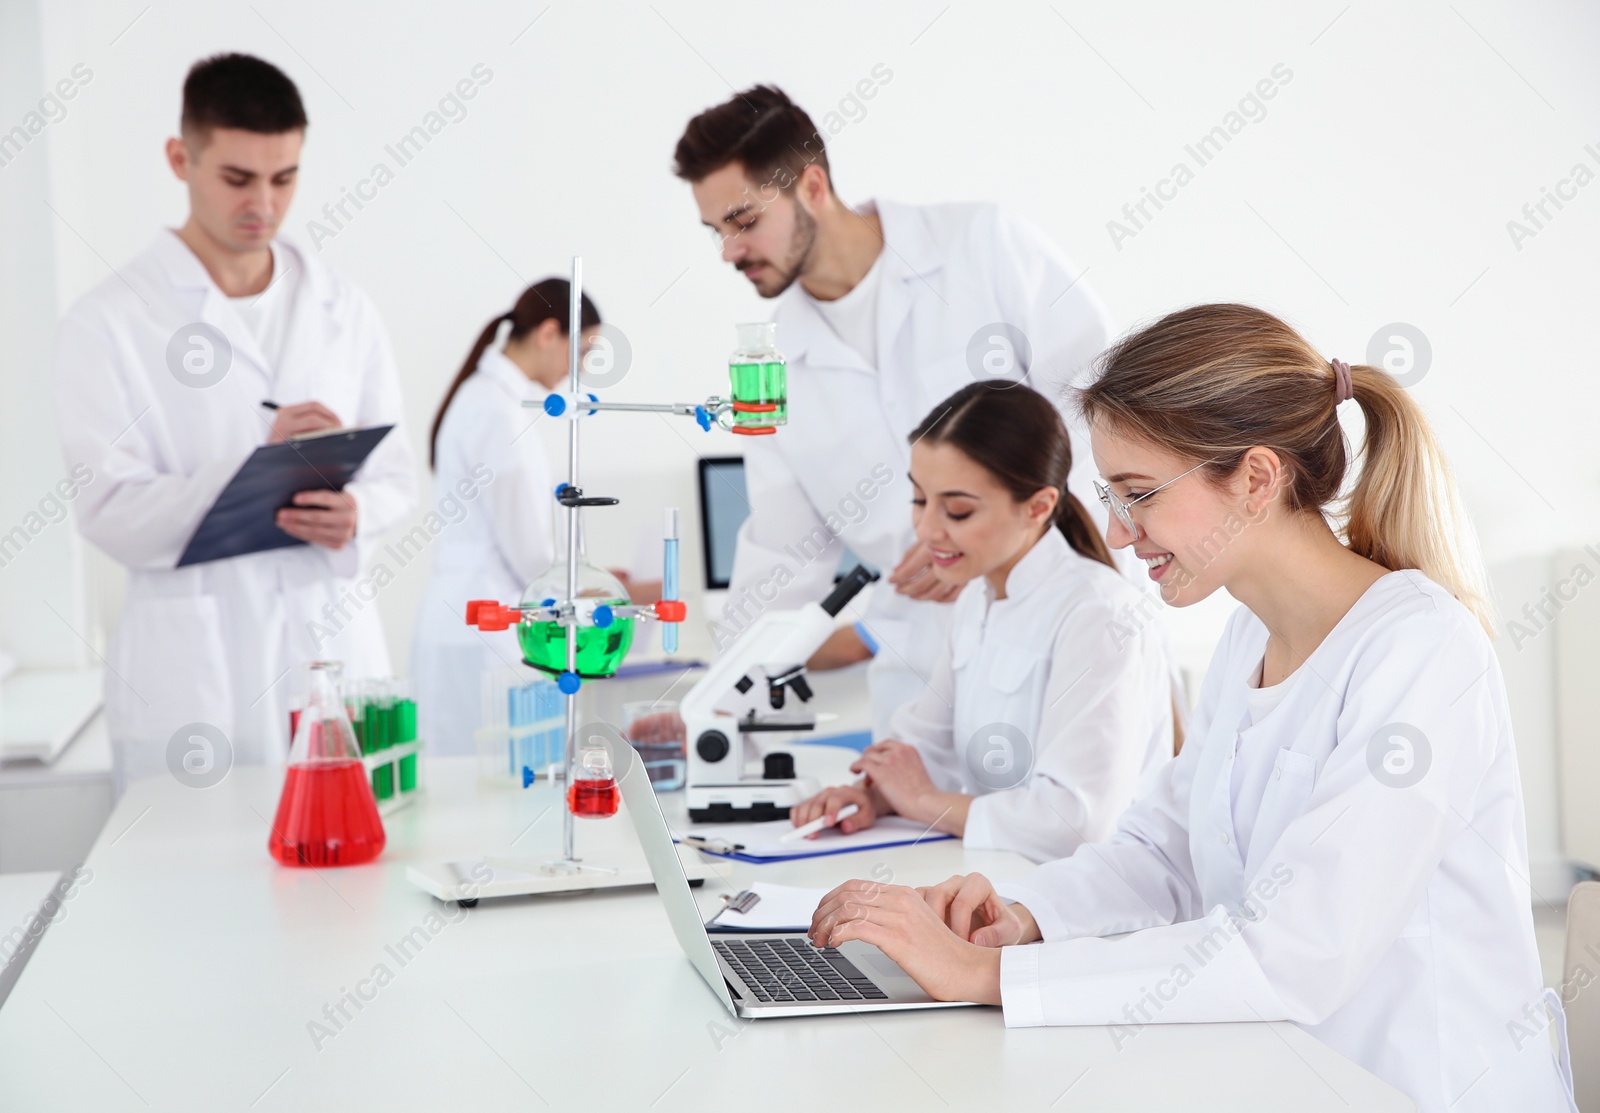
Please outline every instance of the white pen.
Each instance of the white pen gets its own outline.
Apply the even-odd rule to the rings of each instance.
[[[781,843],[793,842],[820,831],[828,826],[827,816],[824,815],[779,837],[777,841]],[[858,804],[850,804],[840,809],[835,818],[835,823],[856,814],[859,810]]]

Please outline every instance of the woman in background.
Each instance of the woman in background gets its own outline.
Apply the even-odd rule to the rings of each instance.
[[[557,481],[543,436],[564,429],[521,403],[540,400],[567,380],[571,339],[566,332],[570,286],[565,279],[548,278],[525,289],[510,311],[488,322],[446,393],[432,427],[430,454],[434,475],[433,508],[442,524],[431,546],[434,562],[415,625],[412,660],[421,735],[434,755],[473,753],[475,730],[482,725],[481,677],[496,666],[521,670],[521,655],[513,632],[483,633],[465,624],[465,603],[472,599],[518,600],[527,584],[550,567],[558,557],[554,494]],[[581,343],[585,352],[593,344],[602,319],[586,294],[581,303]],[[494,341],[509,326],[502,348]]]

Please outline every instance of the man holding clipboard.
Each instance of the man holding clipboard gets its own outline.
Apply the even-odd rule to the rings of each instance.
[[[414,467],[403,427],[389,430],[351,478],[320,479],[240,530],[272,537],[277,547],[234,546],[242,555],[196,554],[202,521],[256,448],[337,427],[400,426],[402,403],[389,340],[374,307],[358,289],[276,234],[294,194],[306,119],[297,89],[285,74],[262,60],[234,53],[196,63],[185,82],[181,137],[167,140],[166,159],[189,193],[189,218],[71,307],[59,326],[54,386],[67,466],[87,465],[94,475],[78,501],[77,521],[84,536],[129,570],[125,605],[106,657],[106,707],[119,793],[134,778],[171,772],[190,783],[213,783],[231,764],[278,763],[287,754],[288,708],[301,662],[322,657],[343,660],[347,676],[386,675],[389,664],[376,604],[355,589],[368,543],[406,518],[415,500]]]

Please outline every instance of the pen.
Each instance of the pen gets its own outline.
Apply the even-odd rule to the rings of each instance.
[[[744,844],[736,843],[730,843],[722,839],[697,835],[684,835],[681,841],[699,849],[704,849],[712,852],[726,854],[744,850]]]
[[[264,400],[259,404],[265,408],[272,411],[277,411],[281,408],[278,404],[270,400]]]
[[[829,826],[826,814],[779,837],[778,842],[785,843],[796,841],[816,833]],[[837,822],[854,815],[860,810],[857,804],[850,804],[839,810],[835,818]]]

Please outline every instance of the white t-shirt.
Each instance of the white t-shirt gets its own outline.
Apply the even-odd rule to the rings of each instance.
[[[877,369],[877,318],[878,292],[881,280],[883,252],[881,251],[867,273],[857,285],[841,297],[830,301],[812,300],[818,311],[843,341],[858,353],[869,367]]]
[[[290,319],[300,277],[296,268],[290,264],[286,255],[271,244],[273,268],[268,286],[260,293],[228,299],[234,310],[250,331],[272,371],[278,373],[290,325]]]

